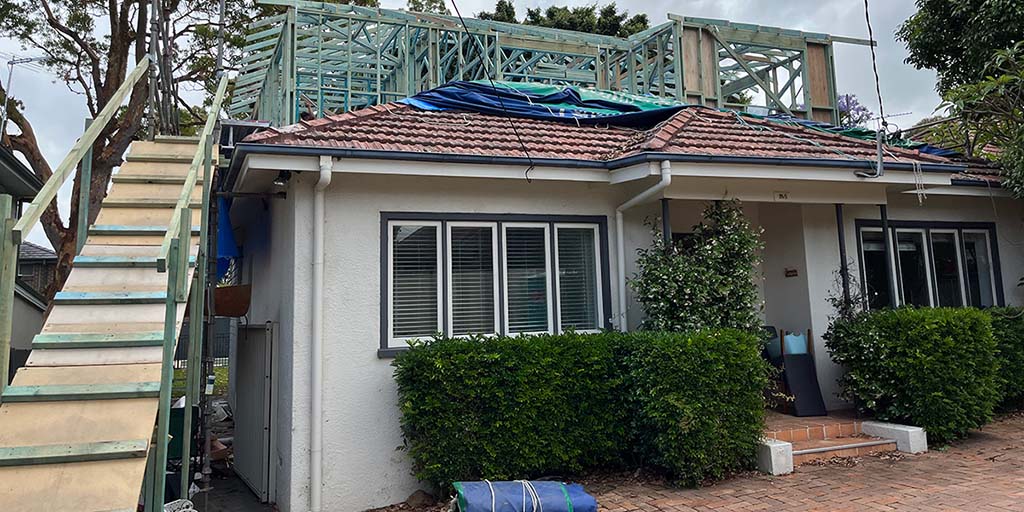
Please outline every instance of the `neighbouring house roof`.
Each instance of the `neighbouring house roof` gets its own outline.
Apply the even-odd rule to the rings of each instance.
[[[20,280],[16,279],[15,284],[15,294],[27,302],[41,311],[46,311],[46,300],[44,296],[27,284]]]
[[[525,151],[516,136],[515,130],[533,159],[563,159],[596,162],[608,162],[648,153],[749,159],[750,163],[784,163],[788,161],[827,161],[856,163],[858,168],[876,159],[875,143],[793,124],[757,119],[730,112],[698,107],[683,109],[664,122],[644,131],[610,126],[580,125],[570,119],[563,122],[513,117],[514,132],[507,117],[470,112],[421,110],[401,103],[390,103],[265,131],[249,136],[244,142],[269,145],[388,152],[523,158]],[[962,171],[962,166],[944,158],[900,148],[888,147],[885,158],[886,163],[909,167],[916,163],[929,167],[950,165],[946,172]]]
[[[42,181],[7,148],[0,146],[0,192],[7,193],[21,200],[31,200],[43,186]]]
[[[25,241],[20,245],[19,252],[19,261],[34,260],[55,260],[57,257],[54,251],[48,248],[26,241]]]

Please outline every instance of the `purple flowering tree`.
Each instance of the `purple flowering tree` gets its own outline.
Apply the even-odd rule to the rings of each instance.
[[[873,113],[859,101],[855,94],[843,94],[838,97],[839,121],[840,126],[847,127],[863,126],[869,120],[873,117]]]

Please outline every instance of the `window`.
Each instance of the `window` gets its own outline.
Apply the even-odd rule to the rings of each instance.
[[[988,231],[964,230],[963,234],[966,269],[966,282],[968,290],[969,305],[976,307],[989,307],[995,305],[994,293],[995,283],[992,261],[992,251]]]
[[[858,221],[858,229],[861,255],[863,287],[868,308],[881,308],[890,305],[890,295],[886,265],[891,269],[895,281],[897,305],[956,307],[961,306],[990,307],[1001,302],[995,250],[992,244],[995,229],[990,225],[944,222],[927,223],[919,222],[890,222],[894,256],[887,258],[883,231],[874,222]]]
[[[506,300],[505,298],[505,312],[507,320],[507,334],[551,332],[552,328],[550,311],[551,297],[551,285],[548,270],[549,240],[548,225],[504,224],[504,231]]]
[[[916,230],[896,229],[896,235],[898,288],[900,292],[901,303],[923,307],[932,305],[928,257],[928,252],[924,242],[925,238],[925,230]]]
[[[391,307],[390,326],[392,339],[402,343],[411,338],[428,337],[442,331],[440,308],[440,227],[440,223],[409,223],[395,222],[390,224],[389,254],[390,286],[388,303]]]
[[[885,242],[881,229],[863,228],[861,234],[862,257],[863,261],[865,295],[869,308],[876,309],[884,307],[890,303],[890,289],[886,272]]]
[[[476,333],[483,334],[495,334],[499,323],[497,311],[498,295],[498,281],[495,272],[497,268],[497,227],[495,223],[464,223],[448,223],[448,305],[450,333],[456,336]]]
[[[386,257],[381,276],[386,283],[382,316],[382,350],[400,349],[413,339],[430,337],[439,333],[453,336],[506,334],[511,335],[561,332],[565,330],[596,331],[605,328],[608,294],[603,277],[607,263],[602,249],[606,243],[605,218],[568,216],[550,217],[510,215],[451,215],[382,213],[382,231],[388,238],[382,242]]]
[[[954,307],[963,305],[963,286],[961,253],[958,241],[958,232],[954,230],[931,230],[931,245],[935,278],[935,285],[938,307]]]
[[[556,266],[558,270],[557,285],[559,304],[558,324],[560,330],[595,331],[601,328],[602,308],[599,292],[601,276],[598,265],[598,235],[596,226],[565,225],[556,225]]]

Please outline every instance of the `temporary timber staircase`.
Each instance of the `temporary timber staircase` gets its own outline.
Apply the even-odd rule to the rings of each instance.
[[[80,225],[79,251],[63,289],[57,293],[41,333],[35,337],[27,363],[0,396],[0,510],[37,511],[135,511],[143,496],[147,511],[162,509],[168,437],[191,438],[189,414],[183,432],[169,432],[173,353],[188,306],[196,317],[202,315],[205,284],[205,241],[214,152],[212,137],[227,81],[222,77],[209,118],[199,138],[162,138],[133,142],[93,225]],[[82,160],[83,174],[88,175],[89,151],[100,130],[149,66],[144,59],[80,140],[12,230],[4,228],[4,247],[15,248],[55,196],[58,189]],[[187,407],[198,398],[200,321],[191,322]],[[182,490],[190,484],[188,441],[184,443]],[[10,301],[10,293],[0,284],[1,301]]]

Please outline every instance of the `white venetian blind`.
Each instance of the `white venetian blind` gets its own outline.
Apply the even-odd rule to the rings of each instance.
[[[549,312],[546,240],[546,229],[542,227],[505,227],[505,259],[507,282],[507,323],[509,333],[538,332],[546,332],[549,328]]]
[[[495,251],[494,226],[461,226],[451,225],[449,234],[451,275],[449,276],[451,289],[451,333],[455,335],[476,334],[490,334],[496,332],[495,317],[495,268],[494,261]]]
[[[595,232],[593,228],[558,227],[556,231],[558,269],[560,328],[580,331],[598,329],[600,325],[598,315],[598,303],[599,299],[597,277],[597,260],[595,248]]]
[[[394,225],[391,230],[392,240],[392,328],[393,338],[428,337],[440,331],[438,317],[438,227],[433,225]]]

